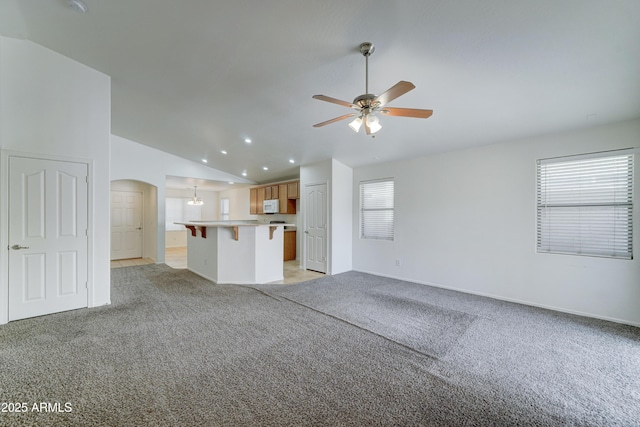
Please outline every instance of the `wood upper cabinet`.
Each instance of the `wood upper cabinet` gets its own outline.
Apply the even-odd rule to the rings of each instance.
[[[262,214],[264,213],[263,208],[264,208],[263,203],[265,199],[265,189],[264,187],[260,187],[255,190],[257,190],[257,194],[256,201],[257,199],[256,213],[258,214]]]
[[[288,184],[279,184],[279,214],[296,214],[296,200],[288,198]]]
[[[284,214],[288,213],[287,210],[288,201],[287,196],[287,184],[280,184],[279,187],[279,213]]]
[[[300,197],[299,194],[299,181],[295,181],[287,184],[287,195],[288,199],[297,199]]]
[[[264,187],[264,194],[265,192],[264,200],[272,200],[279,199],[279,186],[277,185],[272,185]]]
[[[250,214],[254,215],[257,214],[257,188],[251,188],[250,191]]]
[[[296,214],[296,199],[300,198],[299,191],[299,181],[293,181],[284,183],[252,188],[250,190],[250,214],[254,215],[259,214],[263,214],[263,204],[264,200],[279,200],[279,213],[284,214]]]

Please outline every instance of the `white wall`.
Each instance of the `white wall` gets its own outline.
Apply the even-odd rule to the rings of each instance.
[[[428,284],[632,324],[640,326],[640,259],[640,211],[638,203],[640,199],[640,167],[636,164],[635,213],[634,226],[635,260],[626,260],[536,253],[536,159],[640,146],[640,119],[586,130],[564,133],[355,169],[353,184],[353,266],[356,270]],[[363,240],[358,237],[358,185],[360,181],[385,177],[395,177],[395,242]],[[395,264],[396,259],[402,263],[398,268]]]
[[[0,149],[71,160],[86,161],[90,166],[89,204],[89,307],[110,303],[109,166],[110,126],[110,77],[27,40],[18,40],[0,36]],[[0,324],[7,321],[7,305],[4,299],[8,288],[6,276],[2,274],[0,280]],[[7,204],[4,199],[0,211],[0,238],[2,246],[7,244],[4,230],[8,229]],[[1,271],[6,272],[7,251],[1,251],[0,260]],[[6,170],[0,172],[3,190],[6,196]]]
[[[157,241],[155,258],[157,262],[164,262],[165,256],[164,252],[165,244],[165,213],[166,179],[167,175],[183,177],[199,178],[216,181],[231,181],[245,183],[253,183],[250,181],[173,155],[112,134],[111,139],[111,180],[128,179],[142,181],[150,184],[157,188]]]
[[[250,187],[241,187],[243,188],[232,189],[219,192],[219,198],[229,198],[230,202],[229,218],[232,220],[257,220],[257,215],[250,215]]]
[[[349,219],[352,217],[352,205],[353,191],[351,183],[353,182],[353,170],[349,167],[334,159],[332,161],[332,186],[331,197],[332,201],[331,220],[332,263],[331,274],[336,274],[352,270],[352,226],[353,222]]]

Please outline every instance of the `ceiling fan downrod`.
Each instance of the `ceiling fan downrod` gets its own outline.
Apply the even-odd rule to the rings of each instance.
[[[362,54],[365,58],[365,94],[369,94],[368,87],[368,59],[370,55],[374,53],[376,47],[370,42],[365,42],[360,44],[360,50]]]

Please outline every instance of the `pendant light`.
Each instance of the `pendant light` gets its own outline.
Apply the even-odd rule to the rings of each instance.
[[[196,190],[197,186],[194,186],[194,195],[192,199],[188,200],[188,205],[199,206],[203,205],[203,203],[202,199],[198,198],[197,195]]]

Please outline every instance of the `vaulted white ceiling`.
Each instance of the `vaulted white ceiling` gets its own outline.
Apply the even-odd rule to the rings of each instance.
[[[238,176],[244,171],[255,183],[295,177],[299,165],[334,158],[353,167],[640,117],[640,2],[636,0],[452,0],[267,0],[83,0],[89,11],[83,15],[69,8],[66,0],[0,0],[0,32],[6,36],[26,38],[112,76],[112,133],[190,159]],[[372,41],[377,49],[370,59],[370,91],[378,95],[400,80],[412,81],[417,88],[389,104],[398,107],[434,109],[431,119],[382,117],[383,129],[372,138],[352,132],[345,121],[314,129],[311,125],[350,112],[347,108],[311,99],[315,93],[350,101],[365,91],[364,59],[357,48],[364,41]]]

